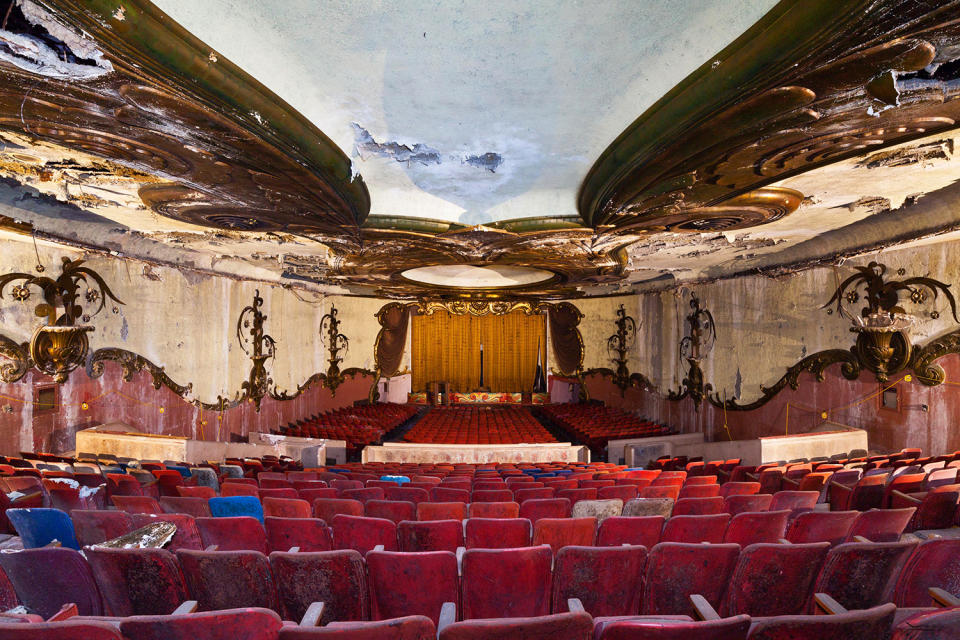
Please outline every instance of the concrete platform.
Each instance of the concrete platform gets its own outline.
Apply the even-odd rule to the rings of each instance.
[[[474,445],[456,444],[396,443],[387,442],[380,446],[367,446],[362,452],[362,462],[457,463],[469,464],[503,462],[509,463],[528,462],[590,462],[590,453],[587,447],[565,443]]]

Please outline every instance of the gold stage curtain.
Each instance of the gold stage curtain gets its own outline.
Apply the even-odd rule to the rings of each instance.
[[[537,347],[539,339],[542,366],[546,377],[546,323],[544,314],[527,315],[521,310],[506,315],[462,316],[439,311],[429,315],[415,315],[412,320],[412,387],[414,391],[425,391],[429,382],[449,382],[453,391],[468,392],[478,389],[480,370],[480,343],[484,349],[484,387],[493,392],[519,392],[532,390],[537,361]]]

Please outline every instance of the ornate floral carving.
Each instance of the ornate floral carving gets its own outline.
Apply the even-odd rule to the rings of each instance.
[[[273,386],[273,382],[267,373],[265,364],[267,360],[273,358],[275,353],[275,342],[273,338],[264,332],[263,325],[268,317],[260,311],[264,301],[256,290],[252,304],[242,310],[238,319],[236,334],[241,347],[250,358],[252,363],[248,379],[241,384],[242,393],[244,398],[255,403],[258,413],[263,398]]]
[[[7,383],[18,382],[29,370],[33,364],[29,354],[29,342],[19,343],[4,335],[0,334],[0,356],[6,360],[0,366],[0,381]]]

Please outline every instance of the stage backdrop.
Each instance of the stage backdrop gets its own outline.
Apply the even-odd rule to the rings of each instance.
[[[541,363],[546,367],[546,324],[544,314],[527,315],[520,310],[507,315],[489,315],[477,317],[470,315],[453,315],[446,312],[435,312],[430,315],[415,315],[412,319],[412,391],[424,391],[430,381],[445,381],[451,383],[452,390],[468,392],[479,388],[480,364],[480,343],[484,349],[484,387],[494,392],[513,392],[532,390],[537,361],[537,346],[539,341],[541,353]]]

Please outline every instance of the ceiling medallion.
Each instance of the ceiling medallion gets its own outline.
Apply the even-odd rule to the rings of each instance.
[[[484,265],[462,264],[448,264],[417,267],[400,272],[400,277],[422,285],[439,288],[464,290],[515,289],[546,283],[556,280],[557,274],[548,270],[518,265]]]

